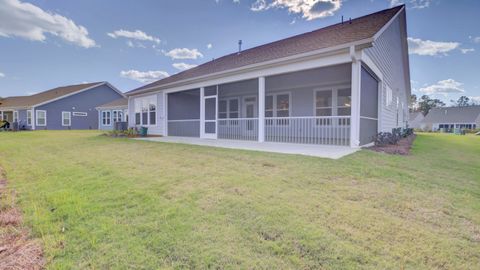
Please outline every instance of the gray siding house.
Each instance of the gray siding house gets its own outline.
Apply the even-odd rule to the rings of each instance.
[[[86,129],[98,129],[98,114],[95,108],[100,105],[124,97],[122,92],[106,82],[92,83],[59,87],[30,96],[8,97],[0,101],[0,119],[5,119],[10,122],[17,122],[20,128],[26,129],[39,130]]]
[[[309,144],[339,145],[357,147],[371,144],[375,134],[381,131],[390,131],[396,127],[406,127],[408,120],[408,101],[411,96],[405,7],[402,5],[348,21],[224,56],[166,78],[127,92],[128,100],[129,127],[148,126],[150,133],[168,136],[195,137],[203,139],[220,139]]]
[[[413,112],[409,114],[409,127],[416,129],[423,129],[423,125],[422,122],[424,118],[424,116],[422,112]]]
[[[455,107],[435,108],[431,109],[422,121],[422,129],[429,131],[437,131],[442,130],[446,132],[452,132],[456,129],[475,129],[480,127],[480,106],[468,106],[466,107]]]
[[[116,122],[128,122],[128,99],[124,97],[101,105],[96,108],[98,112],[98,130],[113,130]]]

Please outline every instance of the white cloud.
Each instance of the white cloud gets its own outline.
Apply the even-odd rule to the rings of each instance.
[[[396,6],[402,4],[406,4],[409,8],[420,9],[426,8],[430,6],[430,5],[433,0],[390,0],[390,5],[392,6]]]
[[[172,66],[177,69],[180,70],[185,70],[196,67],[198,65],[193,64],[181,63],[174,63]]]
[[[436,83],[419,89],[419,93],[420,92],[427,94],[442,94],[446,95],[450,93],[462,93],[466,91],[462,88],[463,84],[452,79],[447,79],[445,80],[441,80]]]
[[[5,76],[5,74],[1,72],[0,73],[0,78],[6,77]]]
[[[469,40],[470,38],[473,42],[477,43],[480,43],[480,37],[477,37],[469,36]]]
[[[208,48],[206,49],[212,49],[213,47],[214,46],[210,43],[209,44],[208,43],[206,47]]]
[[[464,49],[460,49],[463,54],[466,54],[470,52],[474,52],[476,50],[473,48],[468,48]]]
[[[0,36],[7,37],[15,36],[35,41],[44,41],[48,38],[44,35],[47,33],[59,37],[65,41],[86,48],[96,47],[97,46],[94,40],[89,38],[87,29],[81,25],[77,25],[74,21],[58,14],[44,10],[32,4],[20,2],[19,0],[0,0]]]
[[[151,36],[140,30],[130,31],[121,29],[115,31],[111,33],[107,33],[107,35],[115,39],[120,37],[138,40],[145,41],[150,41],[158,44],[162,41],[157,37]]]
[[[440,42],[428,40],[423,40],[416,38],[408,37],[408,41],[409,49],[410,54],[415,54],[424,56],[426,55],[430,56],[443,55],[447,55],[447,53],[458,48],[461,44],[457,42]]]
[[[480,104],[480,96],[471,96],[469,97],[471,101],[474,101],[472,102],[476,103]]]
[[[253,11],[262,11],[267,10],[273,8],[286,8],[291,13],[298,14],[302,14],[302,17],[307,20],[311,20],[330,16],[334,15],[335,12],[340,9],[343,0],[320,0],[316,1],[312,0],[257,0],[252,4],[251,9]]]
[[[174,49],[164,53],[165,55],[170,57],[173,59],[193,59],[202,58],[203,56],[202,52],[201,54],[197,49],[179,48],[175,48],[177,49]]]
[[[138,82],[147,83],[164,78],[169,76],[168,72],[162,71],[145,71],[145,72],[134,70],[129,70],[127,71],[121,71],[120,74],[122,77],[127,78],[138,81]]]

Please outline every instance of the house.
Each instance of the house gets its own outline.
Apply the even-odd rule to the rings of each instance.
[[[65,86],[59,87],[29,96],[8,97],[0,101],[0,119],[5,119],[10,122],[18,122],[19,128],[24,129],[40,130],[47,129],[51,130],[72,129],[96,129],[98,126],[98,114],[95,108],[100,105],[124,97],[122,92],[117,89],[107,82],[91,83]]]
[[[128,99],[124,97],[120,98],[99,106],[96,108],[98,112],[98,130],[113,130],[116,122],[128,122]]]
[[[410,128],[419,129],[423,129],[422,122],[422,121],[424,118],[424,116],[422,112],[413,112],[409,114],[409,118],[408,125]]]
[[[408,102],[411,90],[410,84],[405,5],[396,7],[260,46],[226,55],[193,68],[127,92],[128,99],[129,127],[147,126],[152,134],[210,139],[246,140],[261,142],[273,142],[338,145],[357,147],[371,144],[375,135],[380,131],[389,131],[397,127],[406,127],[408,120]]]
[[[448,107],[432,108],[422,121],[422,126],[423,124],[425,130],[432,131],[437,131],[442,130],[448,132],[452,132],[456,129],[475,129],[480,127],[480,106],[469,106],[465,107]]]

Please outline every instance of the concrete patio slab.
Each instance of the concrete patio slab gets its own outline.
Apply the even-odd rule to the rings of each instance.
[[[136,140],[140,140],[156,142],[189,144],[225,148],[247,150],[270,152],[277,153],[302,155],[334,159],[338,159],[360,150],[344,146],[317,145],[267,142],[262,143],[253,141],[228,140],[220,139],[216,140],[212,139],[206,139],[187,137],[150,137],[148,138],[136,138]]]

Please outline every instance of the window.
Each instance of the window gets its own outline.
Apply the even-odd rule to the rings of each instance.
[[[278,117],[290,117],[290,93],[277,93],[279,94],[267,95],[265,98],[265,118]],[[288,125],[289,123],[287,119],[278,119],[276,122],[277,125]],[[271,120],[266,122],[267,125],[271,125],[275,122]]]
[[[62,112],[62,126],[71,126],[71,113],[69,112]]]
[[[27,110],[27,125],[30,126],[32,125],[32,112],[31,110]]]
[[[102,125],[105,126],[111,126],[111,112],[109,111],[102,111]]]
[[[219,119],[234,118],[239,118],[239,99],[237,98],[231,98],[229,99],[220,100],[219,103],[219,109],[218,115],[219,113]],[[238,124],[238,121],[230,121],[230,124]]]
[[[116,122],[122,122],[123,120],[123,111],[121,110],[115,110],[112,112],[113,116],[113,120],[114,124]]]
[[[88,116],[88,113],[84,112],[73,112],[72,115],[75,116],[84,117]]]
[[[47,112],[44,110],[36,110],[36,125],[39,126],[46,126],[47,122]]]
[[[156,96],[150,96],[146,97],[136,98],[134,103],[135,107],[135,124],[138,125],[156,125],[156,113],[157,109],[156,100]]]
[[[14,111],[13,114],[13,122],[18,122],[18,111]]]
[[[341,89],[335,89],[321,90],[317,90],[315,93],[315,116],[320,117],[326,117],[322,118],[316,120],[317,125],[330,125],[333,121],[327,117],[334,116],[351,116],[351,89],[347,88]],[[349,119],[338,119],[339,125],[349,125]]]

